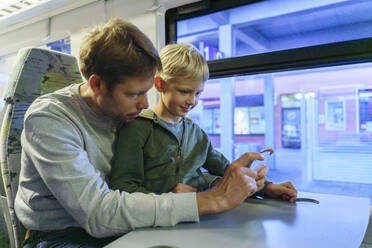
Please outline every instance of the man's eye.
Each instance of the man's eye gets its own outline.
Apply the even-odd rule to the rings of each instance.
[[[184,94],[188,94],[189,92],[185,90],[180,90],[180,93]]]
[[[138,97],[139,95],[139,93],[133,93],[128,95],[130,96],[130,97],[134,99]]]

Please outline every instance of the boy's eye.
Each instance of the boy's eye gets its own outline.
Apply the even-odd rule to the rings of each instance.
[[[186,90],[180,90],[180,93],[184,94],[188,94],[190,92]]]

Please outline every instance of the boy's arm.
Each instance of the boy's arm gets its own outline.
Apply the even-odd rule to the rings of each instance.
[[[213,175],[208,172],[203,172],[202,174],[205,180],[207,181],[208,189],[213,187],[217,185],[217,184],[222,178],[221,176],[217,176]]]
[[[135,192],[152,193],[143,186],[144,178],[144,161],[143,148],[147,139],[147,128],[139,124],[138,120],[123,125],[119,132],[119,137],[115,149],[113,166],[111,171],[110,182],[110,188],[114,190],[118,189],[118,190],[131,193]]]
[[[230,163],[225,157],[223,154],[216,150],[215,150],[208,137],[208,146],[207,157],[206,161],[203,166],[209,173],[213,175],[222,177],[224,174],[227,167]]]

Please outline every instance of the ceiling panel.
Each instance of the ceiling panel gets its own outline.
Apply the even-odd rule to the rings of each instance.
[[[19,13],[25,10],[36,6],[42,3],[49,1],[50,0],[0,0],[0,19],[2,19],[14,14]]]

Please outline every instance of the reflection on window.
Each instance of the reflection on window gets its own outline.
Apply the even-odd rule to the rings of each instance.
[[[236,135],[245,135],[264,134],[265,130],[264,107],[262,106],[255,106],[251,107],[235,107],[234,111],[234,131]]]
[[[360,132],[363,133],[372,133],[372,89],[370,88],[368,89],[359,89],[358,92],[358,104],[359,116],[358,114],[359,119],[359,123],[358,127]]]
[[[177,42],[192,43],[202,52],[207,60],[211,60],[283,50],[365,38],[372,36],[372,1],[359,0],[347,1],[332,1],[314,0],[310,1],[286,0],[269,0],[265,1],[259,1],[242,6],[221,11],[197,17],[177,21]]]
[[[264,134],[265,130],[264,108],[263,106],[262,106],[259,106],[255,107],[249,107],[249,133],[252,134]]]
[[[292,148],[296,149],[301,148],[301,108],[302,97],[303,97],[301,93],[295,93],[291,94],[281,94],[281,104],[282,112],[281,110],[282,120],[282,128],[281,132],[282,136],[282,146],[285,148]]]
[[[201,96],[201,105],[199,111],[201,127],[210,135],[213,144],[225,154],[233,154],[232,160],[247,151],[259,151],[267,147],[273,147],[276,152],[270,168],[268,177],[274,181],[292,181],[300,190],[314,192],[365,196],[372,198],[372,63],[360,64],[298,71],[229,78],[234,86],[229,93],[232,97],[222,98],[220,90],[226,79],[215,79],[208,81]],[[233,130],[223,125],[218,125],[232,113],[220,112],[220,106],[225,106],[232,105],[231,110],[233,114]],[[264,89],[269,91],[271,86],[274,93],[274,99],[264,99]],[[265,137],[265,130],[274,130],[274,137]],[[227,142],[226,146],[222,149],[221,142]],[[231,102],[225,101],[232,98]]]
[[[234,114],[235,118],[234,119],[234,128],[235,134],[240,135],[249,134],[249,117],[248,108],[246,107],[237,107],[233,110],[235,111]]]
[[[203,129],[209,134],[220,134],[221,131],[219,122],[220,114],[220,109],[218,108],[207,108],[203,111],[202,124],[205,128]]]
[[[325,102],[326,106],[326,130],[331,131],[341,131],[345,130],[345,117],[346,119],[345,112],[345,102],[341,100],[341,101],[330,100]]]

